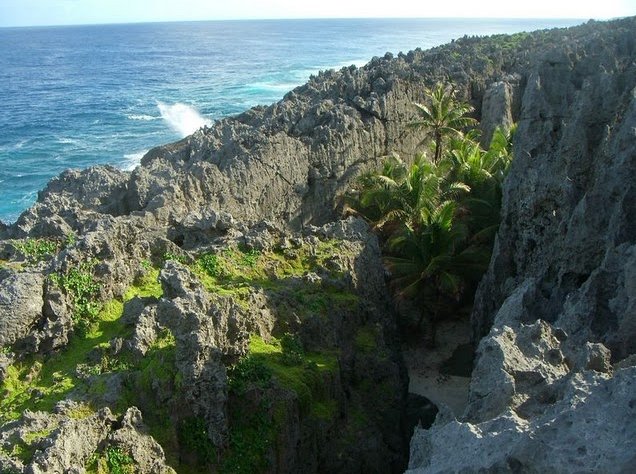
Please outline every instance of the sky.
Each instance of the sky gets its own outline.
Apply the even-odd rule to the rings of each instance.
[[[21,26],[118,23],[166,21],[248,19],[401,17],[408,18],[455,17],[508,18],[557,18],[606,19],[616,17],[636,15],[636,0],[580,0],[576,1],[550,0],[459,0],[443,1],[401,0],[382,1],[374,0],[140,0],[0,0],[0,26]]]

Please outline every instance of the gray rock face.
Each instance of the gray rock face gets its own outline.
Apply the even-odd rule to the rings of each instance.
[[[624,419],[634,417],[634,383],[636,368],[621,369],[612,377],[589,372],[577,374],[562,386],[562,397],[536,417],[525,419],[511,408],[483,423],[460,422],[449,419],[445,424],[438,421],[432,430],[417,430],[413,438],[409,474],[423,473],[480,472],[519,472],[532,473],[555,472],[632,472],[636,461],[636,423],[626,423]]]
[[[226,405],[227,395],[226,365],[247,352],[248,335],[244,321],[248,319],[241,308],[230,298],[212,298],[205,290],[197,278],[186,268],[175,262],[168,262],[160,276],[164,295],[157,308],[157,316],[165,326],[171,329],[176,340],[176,368],[182,380],[182,397],[191,414],[203,418],[207,424],[208,435],[215,445],[220,446],[225,442],[227,427]]]
[[[160,445],[149,435],[146,432],[141,413],[138,408],[132,407],[127,410],[122,419],[120,428],[113,432],[106,438],[109,445],[118,447],[130,456],[134,462],[135,466],[135,472],[142,474],[176,474],[173,468],[166,465],[164,452]]]
[[[168,328],[176,340],[176,379],[166,380],[154,402],[171,401],[175,420],[195,415],[203,419],[210,439],[221,448],[228,438],[226,366],[246,351],[248,330],[267,336],[273,331],[296,330],[305,347],[339,348],[338,373],[326,384],[339,408],[329,427],[303,433],[297,399],[289,395],[289,429],[280,431],[280,472],[303,464],[308,472],[396,472],[404,468],[400,422],[406,391],[399,358],[393,353],[391,316],[377,242],[362,222],[353,220],[325,225],[338,215],[339,197],[360,172],[374,167],[392,150],[409,157],[421,137],[403,131],[414,116],[412,101],[421,101],[424,87],[450,79],[461,98],[473,103],[487,138],[496,125],[519,120],[514,163],[504,190],[503,219],[490,268],[477,295],[473,321],[476,342],[480,340],[469,406],[460,421],[449,419],[443,408],[430,431],[417,431],[410,450],[413,471],[437,472],[465,470],[546,472],[557,466],[564,471],[629,469],[634,463],[634,354],[636,350],[636,215],[633,178],[636,171],[636,20],[631,18],[606,24],[589,23],[578,28],[519,36],[502,49],[501,38],[463,38],[443,47],[374,59],[365,67],[322,72],[277,103],[222,120],[178,142],[151,150],[132,174],[106,166],[63,173],[40,194],[37,203],[12,226],[0,225],[0,238],[77,235],[77,241],[53,259],[43,273],[64,272],[94,258],[99,302],[119,298],[149,263],[161,267],[162,299],[128,301],[125,317],[133,327],[129,339],[108,342],[109,347],[128,348],[139,358],[147,354],[162,328]],[[228,296],[210,296],[186,266],[164,261],[168,252],[190,262],[195,253],[239,243],[252,249],[269,250],[280,228],[293,235],[280,248],[293,252],[304,245],[312,249],[319,237],[345,239],[341,254],[324,262],[324,268],[288,278],[282,295],[270,295],[265,287],[248,295],[247,310]],[[106,409],[80,421],[61,414],[58,427],[42,440],[29,467],[0,451],[0,468],[37,472],[80,472],[89,456],[110,443],[131,452],[141,472],[167,472],[160,447],[142,431],[140,413],[132,409],[119,421]],[[21,284],[36,288],[35,304],[5,278],[32,278],[2,270],[2,295],[10,299],[0,310],[0,337],[7,341],[25,340],[25,352],[46,352],[66,345],[71,333],[68,294],[43,284],[43,275]],[[322,316],[279,311],[302,286],[352,291],[359,302]],[[126,381],[123,373],[110,374],[103,400],[115,402]],[[373,348],[356,348],[356,338],[371,342]],[[13,358],[3,354],[2,368]],[[346,411],[355,406],[363,417]]]
[[[515,121],[513,117],[517,118],[519,112],[516,106],[518,102],[520,76],[512,76],[503,81],[496,82],[489,85],[485,92],[482,104],[481,119],[480,126],[482,133],[481,142],[484,147],[488,146],[492,138],[493,133],[498,126],[507,130],[513,125]]]
[[[40,273],[12,272],[0,270],[0,347],[11,345],[26,336],[36,323],[42,317],[44,276]]]
[[[107,408],[85,419],[67,419],[63,421],[58,429],[54,432],[49,441],[50,445],[45,449],[36,453],[32,463],[27,469],[28,474],[62,473],[70,472],[74,469],[82,469],[88,459],[96,450],[99,444],[104,441],[116,419]]]
[[[634,362],[636,327],[636,237],[633,175],[636,171],[636,22],[633,18],[617,24],[614,30],[566,40],[546,49],[523,78],[520,119],[514,146],[515,159],[505,184],[501,224],[489,270],[479,286],[472,318],[475,342],[479,342],[467,409],[458,420],[440,415],[430,430],[417,430],[411,443],[410,472],[632,472],[636,464],[636,424],[634,420],[636,385]]]

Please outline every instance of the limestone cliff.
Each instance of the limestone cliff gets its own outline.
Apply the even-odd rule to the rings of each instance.
[[[502,219],[490,267],[479,287],[472,318],[477,354],[467,409],[458,421],[441,416],[429,431],[418,430],[411,444],[410,472],[632,472],[636,465],[636,370],[633,366],[636,349],[636,196],[633,179],[636,168],[636,22],[630,18],[601,31],[589,26],[586,36],[565,35],[559,43],[545,48],[521,77],[519,123],[514,146],[515,159],[505,183]]]
[[[633,465],[634,354],[635,309],[634,190],[636,99],[636,22],[634,18],[567,29],[485,38],[465,38],[431,50],[372,59],[368,66],[321,73],[277,103],[222,120],[178,142],[152,149],[132,173],[105,166],[63,173],[40,192],[37,203],[9,227],[0,225],[0,379],[7,381],[0,416],[0,469],[12,472],[82,472],[83,467],[125,458],[141,472],[172,472],[169,463],[232,472],[398,472],[405,468],[410,425],[405,419],[406,379],[396,340],[393,309],[386,289],[377,240],[361,220],[338,221],[339,196],[359,172],[376,166],[391,150],[409,156],[421,138],[404,130],[425,87],[448,80],[474,105],[486,139],[497,124],[519,121],[514,164],[505,186],[503,220],[489,271],[479,289],[473,320],[475,344],[479,343],[469,407],[460,422],[441,413],[431,431],[417,430],[411,445],[410,468],[427,472],[493,470],[530,471],[563,470],[602,470]],[[37,237],[53,246],[40,254],[25,245]],[[92,329],[79,324],[87,318],[96,320]],[[565,454],[545,456],[547,448]]]

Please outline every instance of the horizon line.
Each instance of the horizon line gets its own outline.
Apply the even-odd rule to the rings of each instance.
[[[264,18],[239,18],[205,19],[161,20],[147,20],[112,22],[76,23],[40,24],[10,25],[0,25],[0,28],[44,28],[67,27],[101,26],[132,25],[155,24],[184,23],[240,22],[294,21],[322,21],[371,20],[456,20],[468,21],[519,20],[531,21],[536,20],[559,21],[568,21],[572,20],[585,22],[590,21],[610,21],[630,17],[626,16],[610,17],[601,19],[585,17],[517,17],[513,16],[509,17],[462,17],[457,17],[310,17]]]

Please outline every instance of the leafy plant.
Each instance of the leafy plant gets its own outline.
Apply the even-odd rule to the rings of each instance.
[[[65,236],[64,245],[65,247],[69,247],[75,244],[77,240],[77,236],[74,232],[70,232]]]
[[[249,267],[255,267],[261,254],[261,252],[256,249],[250,249],[240,248],[242,254],[241,263],[242,264]]]
[[[450,88],[438,84],[430,93],[429,105],[416,104],[422,119],[409,125],[413,128],[423,127],[429,130],[435,150],[435,157],[431,162],[423,155],[417,155],[409,166],[395,154],[386,160],[381,171],[368,173],[360,178],[358,193],[349,196],[349,206],[373,223],[383,239],[384,260],[390,272],[396,297],[414,299],[423,312],[417,326],[425,319],[429,324],[430,341],[434,341],[435,323],[447,314],[455,314],[473,297],[477,284],[487,267],[499,221],[502,182],[512,158],[511,133],[496,129],[489,150],[483,150],[477,140],[477,132],[464,129],[475,122],[464,115],[471,110],[468,105],[458,102]],[[447,151],[442,151],[442,141],[450,137]]]
[[[268,382],[272,376],[271,370],[265,365],[261,359],[248,355],[240,360],[237,364],[229,368],[228,373],[228,381],[229,389],[237,393],[244,391],[248,383],[262,384]]]
[[[187,259],[185,256],[177,254],[170,252],[165,252],[163,256],[163,260],[164,262],[170,260],[172,260],[182,264],[186,264],[187,263]]]
[[[221,276],[223,272],[217,255],[212,253],[207,253],[200,256],[197,261],[197,265],[201,268],[201,270],[211,277],[217,277]]]
[[[211,441],[208,436],[204,420],[198,417],[187,417],[179,423],[177,434],[180,446],[187,451],[196,456],[199,464],[204,465],[209,464],[216,459],[216,451]]]
[[[280,338],[280,343],[282,351],[281,358],[284,364],[291,365],[298,365],[303,363],[304,359],[304,350],[299,339],[290,333],[286,333]]]
[[[94,453],[89,459],[86,467],[100,474],[133,474],[136,472],[133,458],[127,453],[120,448],[115,446],[108,446],[103,453]]]
[[[410,129],[423,129],[427,131],[427,136],[433,136],[434,154],[433,162],[438,163],[442,157],[443,141],[446,137],[460,135],[463,129],[475,125],[476,121],[466,115],[473,110],[470,105],[457,101],[454,89],[446,85],[439,83],[431,90],[427,90],[428,104],[414,103],[418,113],[418,119],[409,124]]]
[[[85,336],[92,326],[96,321],[102,306],[96,299],[99,293],[99,286],[93,276],[93,271],[97,261],[91,260],[70,268],[66,273],[60,273],[52,275],[52,279],[71,296],[74,308],[73,313],[73,320],[75,329],[81,336]]]
[[[58,252],[60,247],[59,243],[57,241],[50,239],[39,239],[29,238],[23,241],[14,241],[13,245],[17,251],[18,251],[31,263],[35,263],[46,260]]]

